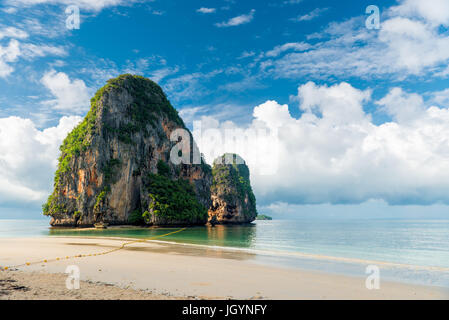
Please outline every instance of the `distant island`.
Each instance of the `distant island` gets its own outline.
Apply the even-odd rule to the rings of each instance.
[[[273,220],[273,218],[267,215],[265,215],[261,214],[263,215],[258,215],[256,218],[256,220]]]

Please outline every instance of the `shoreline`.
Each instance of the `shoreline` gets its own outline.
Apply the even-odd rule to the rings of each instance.
[[[303,258],[328,261],[331,262],[337,262],[352,263],[364,265],[379,265],[394,268],[402,268],[412,270],[421,270],[428,271],[449,272],[449,267],[417,265],[402,263],[386,261],[336,256],[308,253],[296,251],[278,250],[260,249],[246,248],[242,247],[222,246],[199,244],[184,242],[179,242],[172,240],[163,240],[151,239],[143,241],[145,238],[140,238],[105,236],[81,236],[54,235],[46,237],[36,237],[33,239],[40,238],[62,238],[85,239],[90,239],[95,240],[99,239],[121,241],[125,242],[142,240],[142,242],[153,243],[151,242],[177,246],[196,247],[211,250],[247,253],[262,256],[282,256],[296,258]],[[27,238],[16,238],[19,239],[29,239]]]
[[[365,278],[296,268],[273,266],[257,263],[257,253],[229,250],[199,245],[181,244],[156,240],[131,244],[123,249],[105,255],[78,258],[20,267],[15,270],[1,272],[3,275],[16,272],[28,275],[42,274],[48,285],[52,286],[50,279],[64,279],[68,276],[63,274],[67,265],[75,265],[80,268],[82,280],[88,284],[96,283],[130,291],[130,296],[140,296],[136,292],[151,292],[152,296],[147,299],[162,299],[168,294],[169,298],[234,299],[400,299],[449,299],[449,290],[441,287],[417,285],[382,280],[380,290],[368,290],[365,286]],[[0,265],[17,265],[24,262],[76,255],[94,254],[119,248],[124,239],[109,239],[94,237],[53,237],[5,239],[0,243]],[[107,292],[100,299],[117,299],[115,293]],[[65,295],[58,291],[52,299],[66,299]],[[80,298],[90,299],[88,293]],[[26,280],[23,286],[27,286]]]

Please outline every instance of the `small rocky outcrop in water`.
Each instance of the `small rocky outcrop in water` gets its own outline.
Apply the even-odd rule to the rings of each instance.
[[[139,76],[124,75],[108,81],[107,85],[98,91],[91,102],[91,109],[85,118],[67,137],[60,148],[61,153],[54,183],[54,189],[43,209],[44,214],[52,217],[51,226],[91,226],[97,222],[106,222],[110,224],[142,223],[143,218],[147,224],[162,225],[185,225],[206,223],[208,218],[207,209],[211,206],[210,188],[212,181],[211,167],[203,162],[197,165],[175,165],[169,160],[171,148],[176,144],[169,139],[173,130],[180,128],[185,129],[185,125],[158,85],[150,80]]]
[[[211,188],[211,194],[212,204],[209,210],[209,221],[215,223],[227,224],[236,223],[248,223],[254,221],[257,215],[256,204],[256,200],[250,184],[250,175],[248,167],[242,158],[234,154],[225,154],[215,160],[212,168],[213,176],[213,182]]]

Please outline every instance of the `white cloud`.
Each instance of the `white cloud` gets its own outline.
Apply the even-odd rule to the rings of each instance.
[[[302,2],[304,0],[286,0],[282,3],[285,4],[298,4]]]
[[[71,5],[75,5],[85,10],[94,11],[99,11],[103,9],[108,7],[112,7],[122,5],[126,5],[137,2],[137,0],[84,0],[7,0],[6,3],[16,7],[25,6],[31,6],[43,4],[49,4],[64,5],[68,6]]]
[[[11,38],[7,46],[2,46],[0,43],[0,78],[4,78],[10,75],[15,69],[12,64],[16,62],[19,58],[32,59],[38,57],[43,57],[49,55],[63,56],[67,54],[66,50],[61,47],[45,45],[37,45],[29,43],[21,43],[16,39],[23,39],[28,38],[28,34],[22,30],[14,27],[7,27],[0,30],[0,40],[4,38]]]
[[[71,81],[68,75],[62,72],[57,72],[54,70],[48,71],[50,72],[45,73],[41,80],[42,84],[51,92],[55,99],[44,102],[46,104],[57,110],[65,112],[69,114],[77,114],[82,113],[89,109],[90,103],[89,103],[91,94],[83,81],[78,79]]]
[[[255,11],[256,10],[252,9],[249,14],[245,14],[238,16],[232,18],[227,21],[214,24],[218,27],[229,27],[236,26],[244,24],[246,24],[252,21],[254,17]]]
[[[418,119],[422,116],[425,111],[423,98],[417,94],[405,94],[401,88],[393,88],[385,97],[376,103],[383,106],[383,110],[388,114],[392,116],[395,121],[400,124],[409,122]]]
[[[14,68],[9,64],[16,61],[20,55],[19,41],[13,39],[9,42],[8,46],[4,47],[0,45],[0,78],[4,78],[10,74],[14,71]]]
[[[307,50],[311,48],[311,45],[307,43],[303,42],[296,42],[292,43],[288,43],[281,45],[277,46],[264,54],[268,57],[276,57],[288,50],[299,51],[303,51]]]
[[[298,16],[297,18],[293,19],[292,20],[300,22],[301,21],[309,21],[314,19],[322,15],[322,13],[323,13],[329,9],[327,8],[316,8],[307,14]]]
[[[449,37],[443,35],[439,35],[437,31],[424,23],[404,18],[396,17],[383,22],[382,26],[382,30],[379,35],[379,40],[383,43],[387,45],[387,49],[384,53],[386,56],[386,62],[393,62],[396,68],[406,70],[412,74],[419,74],[424,68],[436,66],[449,59]]]
[[[157,10],[153,10],[152,13],[154,15],[161,16],[165,14],[165,12],[163,11]]]
[[[347,77],[354,76],[366,79],[370,78],[389,77],[400,80],[410,75],[422,76],[429,75],[446,78],[449,74],[447,66],[449,62],[449,36],[441,26],[446,25],[449,14],[447,8],[449,2],[436,0],[430,4],[412,0],[403,0],[400,5],[385,10],[381,20],[381,30],[368,30],[365,26],[366,17],[362,16],[338,23],[330,23],[323,33],[318,35],[314,34],[313,38],[320,40],[314,46],[301,52],[295,52],[266,58],[271,58],[260,61],[261,70],[266,74],[281,78],[293,78],[297,79],[307,77],[318,79],[326,79],[330,77]]]
[[[4,38],[11,38],[20,39],[24,39],[28,37],[28,33],[27,33],[24,31],[14,27],[5,27],[7,28],[0,29],[0,40]]]
[[[242,79],[232,82],[228,82],[222,85],[218,86],[218,90],[224,90],[229,91],[234,93],[239,92],[244,92],[250,89],[259,89],[264,88],[267,86],[261,82],[260,81],[257,77],[249,76],[245,75]]]
[[[399,6],[391,8],[393,12],[403,15],[415,16],[417,15],[423,18],[429,22],[435,25],[449,25],[449,2],[445,0],[404,0]]]
[[[449,89],[446,89],[441,91],[433,93],[432,96],[433,96],[432,99],[433,101],[441,106],[449,106]]]
[[[58,126],[49,128],[41,131],[37,129],[34,123],[30,120],[17,117],[10,117],[8,118],[0,118],[0,148],[2,151],[0,154],[0,203],[29,202],[43,203],[52,187],[52,178],[57,165],[57,160],[59,153],[59,147],[62,141],[68,133],[82,119],[79,117],[64,117],[60,119]]]
[[[42,45],[44,44],[38,45],[28,43],[26,44],[21,45],[22,55],[24,58],[31,59],[38,57],[44,57],[49,55],[56,56],[66,56],[68,53],[64,47],[56,46]]]
[[[153,81],[158,82],[167,77],[171,75],[176,74],[179,70],[179,66],[178,68],[177,66],[172,68],[170,67],[158,69],[154,71],[152,71],[150,77]]]
[[[169,78],[163,86],[163,88],[170,98],[177,102],[179,101],[186,100],[204,95],[210,92],[205,86],[205,82],[216,76],[222,72],[221,70],[215,70],[207,73],[203,73],[199,72],[190,74],[185,74],[175,78]]]
[[[209,121],[210,120],[214,123],[217,121],[231,121],[234,123],[248,123],[251,119],[251,107],[247,105],[242,105],[231,103],[215,103],[206,105],[195,106],[197,105],[185,107],[179,110],[179,113],[186,125],[190,128],[192,127],[194,121],[200,119]],[[209,116],[213,114],[213,117]],[[206,127],[210,127],[207,124]]]
[[[243,59],[255,56],[257,54],[253,51],[245,51],[236,59]]]
[[[1,10],[6,13],[11,14],[15,14],[17,12],[17,8],[13,7],[9,7],[7,8],[2,8]]]
[[[296,119],[290,115],[287,105],[281,105],[274,101],[269,101],[255,108],[253,113],[254,119],[248,129],[278,128],[278,143],[263,139],[250,139],[244,150],[237,150],[238,145],[227,145],[203,139],[200,149],[205,154],[219,154],[225,152],[239,152],[250,166],[252,183],[260,204],[279,202],[303,204],[328,203],[362,203],[371,199],[379,199],[391,204],[426,204],[442,202],[449,204],[449,110],[426,106],[419,95],[406,93],[399,89],[393,89],[385,97],[377,102],[393,117],[393,121],[375,125],[363,108],[371,100],[371,92],[359,90],[344,82],[330,87],[317,85],[310,82],[298,88],[298,98],[302,112],[301,118]],[[262,175],[259,170],[260,158],[275,160],[280,162],[274,175]],[[217,124],[207,121],[221,130],[237,125],[228,122]],[[261,148],[265,156],[254,158],[254,148]]]
[[[214,8],[207,8],[203,7],[196,10],[196,11],[200,13],[207,14],[216,12],[216,9]]]

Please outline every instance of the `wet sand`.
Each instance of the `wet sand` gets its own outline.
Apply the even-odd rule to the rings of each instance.
[[[381,281],[380,290],[368,290],[365,285],[365,278],[262,265],[255,262],[255,254],[246,252],[155,242],[133,243],[120,250],[103,255],[65,259],[68,256],[100,254],[120,247],[126,241],[117,239],[63,237],[45,237],[47,238],[2,239],[0,243],[0,267],[10,266],[8,270],[0,272],[0,299],[184,299],[377,299],[449,299],[448,291],[442,288]],[[67,275],[63,273],[70,264],[79,267],[81,281],[79,290],[67,290],[66,285]],[[42,261],[36,264],[23,265],[25,262]],[[57,258],[61,260],[51,261]]]

